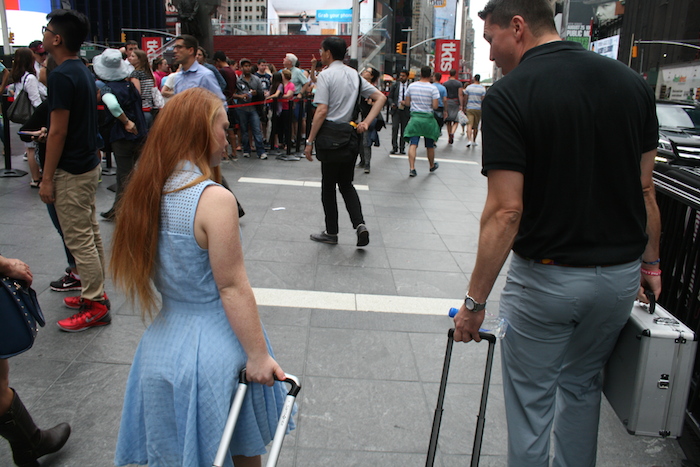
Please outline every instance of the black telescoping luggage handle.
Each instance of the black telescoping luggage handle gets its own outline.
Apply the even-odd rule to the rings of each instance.
[[[471,467],[477,467],[479,463],[485,420],[485,416],[486,406],[490,382],[493,358],[497,338],[493,334],[479,331],[479,335],[481,339],[488,341],[489,344],[479,411],[477,418],[477,425],[474,438],[471,461]],[[447,378],[449,372],[455,329],[451,328],[448,332],[448,339],[444,362],[442,375],[437,404],[435,411],[428,453],[426,463],[426,467],[432,467],[434,464],[443,410],[443,406],[446,388]]]
[[[480,331],[479,334],[480,338],[488,341],[491,343],[495,343],[497,339],[495,335],[491,333],[485,332]],[[454,339],[454,334],[455,330],[456,329],[452,328],[448,330],[448,337],[449,341]]]

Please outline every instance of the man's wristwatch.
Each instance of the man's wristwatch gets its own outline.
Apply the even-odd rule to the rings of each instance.
[[[485,309],[486,305],[486,302],[482,303],[478,303],[471,297],[470,297],[467,293],[464,302],[467,310],[475,313]]]

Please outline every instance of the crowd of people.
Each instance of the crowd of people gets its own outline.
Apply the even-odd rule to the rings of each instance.
[[[492,56],[506,76],[487,93],[478,75],[465,87],[451,70],[447,80],[426,65],[411,84],[409,71],[401,71],[387,95],[379,90],[379,71],[369,66],[359,72],[344,63],[348,45],[342,37],[325,37],[309,71],[299,69],[297,56],[286,54],[280,72],[263,60],[241,59],[234,63],[218,50],[212,62],[193,36],[180,35],[173,44],[175,70],[161,56],[151,63],[135,42],[102,52],[89,67],[77,54],[90,28],[86,16],[70,9],[50,12],[42,40],[16,52],[11,74],[3,73],[4,82],[12,80],[15,93],[26,92],[36,112],[22,127],[34,185],[64,243],[68,266],[64,276],[50,285],[56,291],[80,290],[80,295],[63,299],[77,313],[56,323],[63,331],[74,332],[111,324],[110,303],[105,290],[106,259],[94,201],[101,174],[100,149],[114,153],[117,166],[117,191],[113,207],[101,216],[116,223],[110,265],[113,282],[140,306],[144,320],[152,320],[136,352],[127,384],[115,464],[209,465],[222,432],[235,379],[226,377],[245,367],[252,383],[229,452],[235,467],[257,466],[275,428],[284,395],[284,375],[267,340],[244,265],[235,195],[224,186],[219,165],[237,156],[265,158],[276,148],[282,160],[298,160],[291,147],[305,139],[304,157],[321,161],[321,202],[325,216],[325,230],[309,235],[312,241],[336,245],[340,231],[336,189],[342,194],[360,249],[369,245],[370,235],[353,182],[356,161],[369,174],[385,105],[392,121],[392,154],[408,154],[409,177],[417,177],[416,160],[420,138],[424,138],[430,174],[439,169],[434,147],[445,125],[450,146],[459,124],[466,126],[467,148],[475,148],[483,114],[483,174],[489,178],[475,267],[464,302],[455,318],[455,341],[478,340],[489,293],[511,249],[514,253],[500,306],[510,325],[502,345],[509,465],[549,465],[550,437],[554,438],[554,465],[594,465],[601,387],[599,375],[637,296],[646,288],[660,295],[659,220],[651,176],[657,137],[654,98],[645,82],[628,68],[559,39],[548,0],[491,0],[480,14]],[[35,426],[9,382],[9,365],[0,358],[0,434],[10,442],[17,465],[37,465],[36,459],[63,446],[71,431],[65,423],[45,432]],[[31,271],[22,261],[0,257],[0,272],[31,283]],[[595,96],[570,84],[587,75],[605,84]],[[619,126],[597,125],[602,107]]]
[[[140,343],[128,383],[115,464],[204,465],[213,461],[216,447],[211,441],[221,437],[237,375],[244,366],[250,387],[229,449],[235,467],[260,465],[260,458],[275,431],[286,392],[283,382],[285,374],[276,362],[259,317],[252,290],[246,276],[238,230],[238,211],[235,196],[223,186],[218,166],[224,154],[231,125],[223,91],[214,73],[197,60],[197,54],[204,55],[193,36],[178,37],[174,56],[180,68],[172,82],[161,60],[154,71],[136,45],[127,43],[124,51],[109,49],[95,57],[90,67],[79,57],[79,49],[89,30],[88,18],[73,10],[52,10],[40,44],[17,50],[11,76],[16,93],[28,93],[34,112],[21,127],[22,138],[38,153],[39,194],[63,240],[69,265],[63,278],[50,284],[54,291],[80,290],[80,296],[64,298],[64,304],[78,312],[56,323],[62,331],[76,332],[111,324],[110,302],[105,291],[106,260],[95,207],[95,197],[102,170],[99,148],[114,152],[117,169],[117,192],[113,208],[101,215],[116,222],[111,270],[114,279],[151,319],[154,303],[153,279],[163,304]],[[20,466],[38,466],[37,458],[61,449],[70,436],[70,425],[63,423],[44,431],[36,426],[9,381],[8,359],[0,357],[0,435],[9,441],[15,463]],[[0,257],[0,273],[32,285],[32,273],[24,261]],[[183,293],[178,284],[196,263],[199,288]],[[164,92],[170,83],[170,102],[150,119],[145,116],[159,106],[157,76]],[[199,321],[201,341],[193,341],[194,316]],[[180,353],[177,366],[161,356]],[[221,382],[201,389],[197,379]],[[253,82],[246,68],[237,82]],[[207,418],[208,431],[199,427],[199,417]],[[133,241],[137,230],[145,241]],[[241,100],[244,87],[235,87]],[[259,82],[254,89],[264,98]],[[44,83],[36,76],[35,61]],[[222,402],[212,411],[212,401]],[[98,116],[98,103],[105,107]]]

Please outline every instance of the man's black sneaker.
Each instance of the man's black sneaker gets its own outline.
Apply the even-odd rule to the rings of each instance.
[[[58,280],[50,282],[50,286],[51,290],[62,292],[67,291],[82,290],[81,281],[75,277],[72,273],[70,268],[66,268],[66,271],[63,277]]]
[[[432,166],[429,170],[431,172],[433,172],[439,168],[439,166],[438,162],[434,162],[433,168]]]
[[[338,236],[329,234],[325,231],[318,234],[311,234],[310,239],[317,242],[331,244],[338,244]]]
[[[356,229],[357,235],[357,247],[361,247],[365,246],[369,244],[369,234],[368,230],[364,224],[360,224]]]
[[[101,212],[100,215],[101,217],[108,221],[114,221],[116,215],[114,209],[110,209],[110,210],[105,212]]]

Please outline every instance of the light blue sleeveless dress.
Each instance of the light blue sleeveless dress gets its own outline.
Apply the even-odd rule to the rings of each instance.
[[[153,467],[196,467],[212,465],[220,441],[240,372],[248,359],[225,314],[213,276],[207,251],[199,247],[194,236],[194,216],[201,194],[214,181],[205,181],[186,189],[164,195],[162,201],[159,240],[154,282],[162,297],[162,309],[143,335],[134,358],[127,384],[114,465],[138,464]],[[286,384],[277,382],[273,387],[250,383],[230,448],[231,455],[255,456],[265,453],[265,447],[273,437],[287,391]],[[186,162],[166,183],[165,192],[189,183],[201,175],[197,167]],[[229,456],[226,465],[233,466]]]

